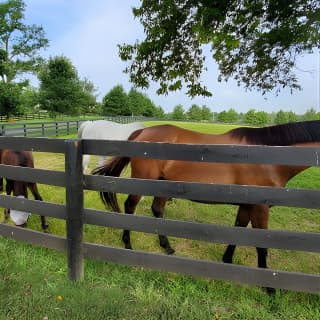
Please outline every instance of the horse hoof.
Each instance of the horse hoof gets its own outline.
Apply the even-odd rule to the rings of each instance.
[[[223,264],[224,263],[232,264],[232,258],[228,257],[223,257],[222,262],[223,260]]]
[[[43,229],[44,234],[45,233],[49,233],[49,227],[47,226],[46,225]]]
[[[176,252],[175,251],[173,248],[169,247],[167,249],[166,247],[166,252],[168,255],[172,255]]]
[[[265,290],[268,295],[272,297],[275,296],[276,292],[276,289],[271,287],[264,287],[263,289]]]

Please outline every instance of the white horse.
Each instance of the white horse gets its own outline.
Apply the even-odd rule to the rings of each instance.
[[[131,133],[139,129],[146,128],[142,123],[136,122],[131,123],[127,124],[122,124],[110,121],[104,120],[97,120],[95,121],[86,121],[81,124],[78,130],[78,138],[85,139],[113,140],[127,140]],[[83,155],[83,172],[88,174],[89,163],[90,159],[90,155]],[[99,165],[102,165],[105,157],[101,156],[99,159]]]

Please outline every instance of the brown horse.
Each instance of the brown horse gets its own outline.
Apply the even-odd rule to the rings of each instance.
[[[94,170],[93,174],[112,176],[119,176],[124,168],[131,162],[131,178],[184,181],[223,184],[231,184],[284,187],[289,180],[308,167],[279,165],[222,163],[204,163],[185,161],[148,159],[121,157],[113,157],[107,164]],[[184,129],[170,125],[162,125],[151,127],[136,131],[129,137],[129,141],[133,141],[199,144],[226,144],[284,146],[307,146],[320,145],[320,121],[307,121],[261,128],[240,127],[220,135],[205,134]],[[253,228],[268,229],[269,206],[262,204],[240,204],[235,225],[241,227],[246,227],[251,222]],[[155,197],[152,204],[152,211],[155,217],[163,217],[167,198]],[[101,197],[106,206],[110,207],[116,212],[120,211],[115,193],[101,192]],[[137,195],[129,195],[125,203],[125,213],[133,214],[141,196]],[[267,248],[257,248],[258,260],[258,267],[267,268],[266,258],[267,254]],[[236,246],[229,244],[223,256],[223,261],[231,264]],[[168,254],[173,254],[174,250],[170,245],[166,236],[159,235],[160,244]],[[126,248],[131,249],[130,230],[124,230],[122,238]],[[273,288],[269,288],[269,292],[273,292]]]
[[[0,150],[0,163],[6,165],[34,168],[34,162],[33,155],[31,151],[18,151],[8,150]],[[14,196],[28,198],[28,187],[33,195],[35,200],[43,201],[38,189],[36,183],[32,182],[19,181],[10,179],[6,179],[6,194],[10,195],[12,192]],[[9,218],[11,210],[11,217],[13,221],[16,225],[22,226],[26,226],[26,224],[29,214],[25,212],[15,210],[5,209],[4,212],[4,218],[6,222]],[[48,225],[46,221],[45,216],[41,216],[41,225],[44,232],[48,232]],[[3,190],[3,178],[1,178],[0,183],[0,189]]]

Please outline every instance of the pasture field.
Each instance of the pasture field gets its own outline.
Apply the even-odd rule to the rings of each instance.
[[[260,288],[213,280],[147,270],[91,260],[85,260],[85,278],[83,282],[72,283],[67,280],[66,255],[51,250],[39,248],[0,237],[0,320],[9,319],[139,319],[265,319],[320,319],[320,295],[283,291],[278,291],[275,297],[271,298]],[[166,207],[166,217],[171,219],[233,225],[236,213],[236,207],[229,205],[204,205],[174,198]],[[280,207],[275,207],[271,209],[270,222],[270,229],[320,232],[320,210]],[[306,253],[295,251],[270,249],[268,260],[270,268],[282,270],[320,274],[320,254]],[[176,251],[176,255],[209,260],[221,261],[225,245],[207,243],[170,237],[171,242]],[[121,230],[84,225],[84,241],[122,247]],[[291,181],[288,186],[299,188],[320,188],[320,168],[310,168]],[[135,249],[151,252],[161,252],[156,235],[132,232],[132,243]],[[57,170],[64,170],[64,156],[60,154],[38,153],[34,153],[36,167]],[[229,125],[216,125],[205,123],[193,123],[175,122],[178,126],[209,133],[222,133],[234,127]],[[45,201],[57,203],[65,203],[65,192],[63,188],[43,185],[39,185],[40,192]],[[237,247],[234,263],[255,266],[257,258],[255,248]],[[104,209],[97,192],[85,191],[85,208]],[[61,220],[49,218],[49,229],[52,234],[65,235],[65,223]],[[150,215],[151,198],[146,196],[137,209],[137,214]],[[41,231],[40,219],[37,215],[32,215],[28,227]],[[90,167],[94,168],[97,163],[97,157],[91,157]],[[126,195],[120,195],[119,200],[122,205]],[[146,125],[155,125],[159,122],[147,122]],[[0,219],[4,219],[1,211]]]

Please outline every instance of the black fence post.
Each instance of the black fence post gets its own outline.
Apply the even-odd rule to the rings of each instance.
[[[67,246],[68,268],[68,273],[70,280],[83,280],[83,224],[84,220],[83,213],[83,182],[82,159],[82,147],[81,140],[75,139],[70,140],[66,140],[65,166],[66,178],[66,199],[67,217],[66,221],[67,235]]]

